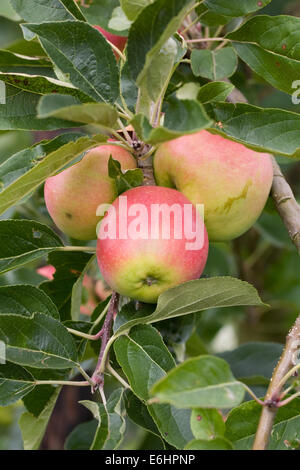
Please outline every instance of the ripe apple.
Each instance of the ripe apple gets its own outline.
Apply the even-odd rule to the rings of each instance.
[[[106,39],[114,45],[122,52],[125,48],[127,41],[128,38],[124,36],[121,36],[113,34],[107,31],[101,27],[99,26],[93,26],[104,35]],[[114,53],[117,59],[119,59],[119,55],[115,50]]]
[[[131,189],[118,197],[107,212],[100,225],[97,246],[97,257],[100,270],[104,279],[111,288],[123,295],[148,303],[155,303],[162,292],[186,281],[199,278],[204,270],[208,254],[208,238],[203,220],[196,209],[184,195],[173,189],[154,186],[144,186]],[[187,207],[190,211],[188,216],[178,217]],[[191,248],[190,242],[197,239],[200,243]],[[116,230],[113,234],[112,222],[116,222]],[[159,217],[155,216],[156,211],[160,208]]]
[[[160,145],[154,157],[154,164],[155,176],[157,184],[179,190],[195,204],[204,204],[204,219],[210,241],[226,241],[236,238],[245,232],[256,222],[264,207],[268,197],[272,183],[273,175],[273,168],[270,154],[256,152],[240,144],[203,130],[197,133],[178,138]]]
[[[57,226],[65,233],[71,237],[80,240],[85,240],[96,239],[96,226],[100,219],[96,214],[97,209],[100,204],[107,203],[111,203],[118,196],[114,180],[108,176],[108,161],[111,155],[113,159],[120,161],[123,170],[136,168],[136,160],[128,151],[116,145],[108,145],[102,145],[91,150],[85,155],[81,161],[62,171],[56,175],[46,180],[44,192],[46,205],[50,215]]]

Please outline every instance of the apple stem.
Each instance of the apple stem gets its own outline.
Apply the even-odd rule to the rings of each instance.
[[[108,343],[109,343],[113,321],[118,310],[119,298],[119,294],[113,291],[107,314],[101,332],[101,346],[98,361],[96,366],[95,371],[92,377],[92,381],[94,384],[91,391],[95,392],[97,389],[101,390],[103,389],[104,381],[103,360],[105,360],[104,367],[106,364],[108,359],[108,355],[105,355]]]

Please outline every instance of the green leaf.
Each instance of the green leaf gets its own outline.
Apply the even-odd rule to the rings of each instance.
[[[256,0],[230,0],[230,3],[226,0],[205,0],[203,5],[207,6],[210,11],[215,13],[221,15],[232,17],[237,17],[247,15],[265,7],[272,1],[270,0],[263,0],[259,2]]]
[[[78,124],[65,120],[50,118],[43,120],[38,119],[36,109],[41,95],[24,91],[19,88],[8,85],[4,87],[6,91],[5,104],[0,104],[0,130],[51,130],[72,127]]]
[[[146,143],[155,144],[161,143],[187,134],[191,134],[210,126],[211,122],[206,113],[203,107],[199,102],[191,100],[178,100],[175,98],[171,98],[165,107],[165,117],[163,126],[157,128],[153,128],[146,117],[140,113],[133,118],[132,123],[137,133]],[[181,119],[177,119],[179,115]]]
[[[266,379],[270,379],[275,368],[282,353],[283,348],[283,344],[274,343],[252,342],[241,345],[236,350],[228,351],[218,355],[228,362],[235,377],[236,377],[240,380],[247,378],[252,378],[261,377]]]
[[[153,3],[154,0],[120,0],[120,3],[122,8],[129,20],[134,21],[141,11],[147,6],[152,3]]]
[[[132,188],[140,186],[143,183],[144,177],[143,173],[141,169],[128,170],[122,171],[120,162],[110,157],[108,164],[108,171],[109,177],[114,179],[117,187],[117,191],[119,195],[128,190]]]
[[[212,82],[214,83],[209,83],[201,87],[198,93],[197,99],[203,104],[211,102],[225,101],[226,99],[234,89],[234,87],[232,84],[224,82]]]
[[[3,0],[1,1],[0,10],[0,15],[13,21],[19,21],[20,19],[19,15],[15,12],[10,4],[9,0]]]
[[[140,83],[139,111],[150,119],[151,117],[153,106],[153,102],[156,103],[161,98],[165,91],[166,86],[169,82],[174,70],[174,65],[178,50],[177,43],[171,36],[152,60],[151,68],[150,66],[145,73],[143,78]]]
[[[116,332],[118,334],[122,332],[128,331],[134,326],[138,324],[146,324],[180,316],[199,312],[210,308],[247,305],[263,305],[255,288],[249,284],[238,279],[229,277],[217,277],[213,278],[203,279],[186,282],[165,292],[159,297],[157,306],[153,314],[136,318],[130,319],[122,324]]]
[[[47,403],[45,407],[37,417],[29,412],[24,412],[21,416],[19,420],[19,425],[22,435],[24,450],[38,450],[40,446],[42,440],[55,405],[59,394],[61,390],[61,387],[58,387],[54,392]]]
[[[140,325],[132,330],[128,336],[123,336],[114,342],[114,348],[117,359],[129,381],[133,391],[141,401],[147,401],[149,397],[149,390],[153,384],[169,370],[174,367],[175,363],[173,358],[164,344],[160,335],[152,326]],[[150,414],[158,428],[163,438],[172,445],[178,448],[183,448],[186,443],[192,438],[192,433],[190,429],[190,412],[187,410],[179,410],[167,405],[154,404],[147,407]]]
[[[213,131],[230,139],[241,143],[255,150],[279,154],[289,157],[300,158],[297,154],[300,150],[300,115],[292,112],[279,109],[261,108],[247,104],[240,103],[235,105],[231,103],[214,103],[209,105],[211,108],[211,115],[222,127],[216,125]]]
[[[117,339],[114,344],[114,348],[117,359],[127,377],[134,392],[139,398],[146,401],[149,397],[149,391],[156,381],[165,375],[165,373],[175,366],[174,360],[164,344],[161,337],[156,329],[149,325],[138,325],[131,330],[128,336],[123,336]]]
[[[191,411],[187,409],[179,409],[167,404],[154,404],[148,406],[149,412],[156,424],[161,434],[162,438],[170,444],[178,449],[183,449],[188,442],[193,439],[193,435],[190,426]]]
[[[97,431],[98,423],[96,419],[94,419],[91,421],[85,422],[78,425],[69,435],[65,443],[65,450],[89,450],[92,444],[96,431]]]
[[[7,360],[17,364],[36,368],[57,369],[65,369],[76,366],[77,360],[77,355],[75,343],[72,337],[61,323],[52,317],[43,314],[37,313],[29,317],[12,314],[4,314],[0,315],[0,338],[6,345],[6,354]]]
[[[24,316],[31,316],[32,313],[37,312],[43,313],[59,320],[59,313],[56,307],[50,298],[42,291],[36,287],[31,285],[12,285],[10,286],[0,286],[0,315],[6,313],[12,313]]]
[[[96,259],[96,255],[92,256],[91,256],[88,262],[82,271],[78,278],[74,284],[72,289],[71,306],[71,318],[74,320],[78,320],[80,316],[80,308],[82,301],[82,289],[83,285],[82,285],[84,277],[90,267],[92,263],[94,263]]]
[[[79,1],[79,6],[82,12],[87,19],[90,24],[95,25],[99,25],[103,28],[113,33],[118,33],[113,30],[108,26],[114,12],[116,8],[120,6],[119,0],[94,0],[91,2],[85,2],[85,4],[81,6]]]
[[[241,59],[257,73],[272,85],[280,90],[290,94],[294,94],[293,82],[299,80],[300,70],[300,50],[299,46],[300,36],[300,18],[289,16],[268,16],[262,15],[251,19],[237,30],[225,36],[234,41],[234,47]]]
[[[38,259],[48,253],[62,246],[62,243],[58,236],[49,228],[45,225],[29,220],[0,220],[0,273],[14,269],[34,260]]]
[[[17,365],[8,362],[5,364],[0,364],[0,406],[6,406],[16,402],[27,394],[34,389],[35,385],[33,376],[25,369]]]
[[[16,12],[26,21],[36,22],[51,21],[59,21],[71,19],[84,20],[84,18],[76,3],[72,0],[10,0],[11,3]]]
[[[35,34],[37,34],[43,47],[51,59],[61,72],[69,77],[72,84],[96,101],[114,103],[117,99],[119,95],[119,75],[116,60],[111,47],[101,33],[87,23],[76,21],[65,21],[61,22],[36,24],[27,24],[23,27]]]
[[[233,442],[235,449],[242,450],[251,450],[252,448],[261,412],[261,406],[254,401],[243,403],[243,404],[231,411],[226,422],[226,432],[225,437]],[[300,399],[298,398],[287,405],[278,409],[271,435],[268,450],[291,450],[294,448],[299,449],[300,429]]]
[[[77,294],[79,297],[78,286],[78,282],[80,285],[82,275],[94,256],[81,252],[51,252],[48,258],[48,262],[56,269],[53,280],[43,282],[40,287],[52,300],[59,310],[62,321],[71,320],[72,301],[73,303],[73,318],[76,318],[79,312],[75,311],[76,305],[78,308],[78,301]]]
[[[230,370],[229,366],[224,360],[211,356],[199,356],[201,357],[189,359],[175,368],[163,378],[152,388],[151,392],[161,403],[168,403],[180,408],[230,408],[241,403],[245,392],[242,384],[235,379]]]
[[[160,437],[160,433],[149,412],[145,404],[140,400],[137,397],[131,390],[126,390],[124,397],[124,402],[128,417],[136,424],[146,430]]]
[[[45,52],[37,40],[34,40],[28,41],[24,39],[19,39],[21,40],[17,40],[11,44],[7,47],[6,46],[6,50],[15,54],[20,54],[29,57],[47,58],[47,56]],[[52,65],[49,61],[48,66],[52,68]]]
[[[225,424],[222,416],[218,410],[214,409],[209,409],[197,408],[192,410],[191,421],[191,428],[195,438],[202,440],[209,440],[214,439],[217,437],[222,437],[225,432]]]
[[[216,438],[209,441],[207,440],[198,440],[196,439],[190,442],[186,445],[184,449],[189,451],[194,450],[233,450],[233,446],[232,446],[231,442],[224,438]]]
[[[56,78],[51,62],[45,58],[20,57],[18,54],[22,52],[13,53],[14,51],[10,52],[9,50],[0,50],[0,69],[2,74],[9,73],[14,74],[18,74],[37,75],[50,77],[54,79]],[[29,45],[33,44],[30,40]]]
[[[0,166],[0,176],[3,190],[0,194],[0,214],[4,212],[34,190],[49,177],[55,174],[67,164],[73,160],[83,152],[101,142],[106,141],[106,137],[99,135],[91,138],[82,134],[75,133],[62,135],[57,137],[51,141],[43,141],[28,149],[22,151],[11,157]]]
[[[193,2],[189,0],[158,0],[143,9],[135,21],[130,28],[127,51],[128,51],[128,60],[133,79],[140,83],[151,66],[153,60],[159,52],[165,43],[178,29],[182,21],[186,15]]]
[[[237,66],[237,56],[234,49],[231,47],[226,47],[216,51],[204,49],[203,50],[197,49],[193,50],[191,56],[191,64],[192,70],[195,76],[199,76],[216,81],[229,77],[235,73]]]
[[[72,96],[58,94],[53,96],[49,94],[42,97],[38,105],[38,117],[43,119],[45,118],[54,117],[79,123],[90,124],[95,124],[101,126],[101,128],[111,129],[115,127],[118,118],[118,114],[115,108],[108,104],[104,103],[82,103],[77,99]]]
[[[66,95],[71,95],[67,98],[72,99],[77,103],[90,101],[89,97],[68,83],[62,82],[51,77],[35,75],[8,73],[0,72],[0,80],[15,87],[30,92],[50,96],[55,100],[57,92]],[[69,116],[61,118],[70,121]],[[54,95],[46,95],[52,93]],[[73,121],[77,121],[74,118]]]
[[[123,390],[121,388],[114,391],[109,398],[105,406],[101,404],[86,400],[79,402],[91,411],[94,417],[98,422],[98,427],[97,427],[93,442],[90,448],[92,450],[113,450],[118,448],[123,439],[126,427],[125,421],[122,415],[122,409],[121,411]]]

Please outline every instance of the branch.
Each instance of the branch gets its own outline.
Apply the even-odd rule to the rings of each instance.
[[[294,365],[295,355],[299,349],[300,331],[300,314],[293,327],[288,334],[285,348],[278,364],[274,371],[266,396],[259,423],[253,447],[253,450],[265,450],[268,445],[275,417],[279,407],[281,392],[284,386],[284,378],[286,375]]]
[[[274,179],[271,194],[276,208],[286,227],[290,238],[296,247],[300,255],[300,208],[289,185],[285,179],[278,164],[273,157]]]
[[[116,314],[118,309],[119,299],[119,294],[113,291],[109,306],[109,307],[103,326],[101,330],[101,346],[98,361],[96,366],[95,371],[92,377],[93,385],[92,389],[94,393],[98,389],[102,389],[104,384],[104,371],[102,371],[102,364],[106,349],[108,343],[110,339],[111,330],[114,318]]]

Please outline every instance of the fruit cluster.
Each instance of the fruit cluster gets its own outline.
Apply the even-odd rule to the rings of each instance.
[[[89,151],[81,161],[47,180],[45,186],[45,199],[48,210],[55,224],[68,236],[81,240],[98,239],[97,250],[98,263],[104,279],[113,289],[121,294],[145,302],[155,303],[162,292],[183,282],[199,278],[204,270],[208,254],[208,241],[229,241],[241,235],[253,225],[262,212],[270,191],[273,177],[272,159],[269,154],[259,153],[242,145],[206,131],[184,136],[160,145],[154,157],[154,170],[157,186],[142,186],[131,189],[118,197],[115,180],[108,176],[108,161],[110,157],[120,162],[123,171],[136,168],[136,159],[128,151],[114,143],[102,145]],[[101,215],[96,215],[97,209],[103,204],[111,204],[108,210]],[[190,208],[187,225],[183,216],[186,207]],[[204,221],[198,209],[204,207]],[[192,246],[196,239],[199,243]]]

